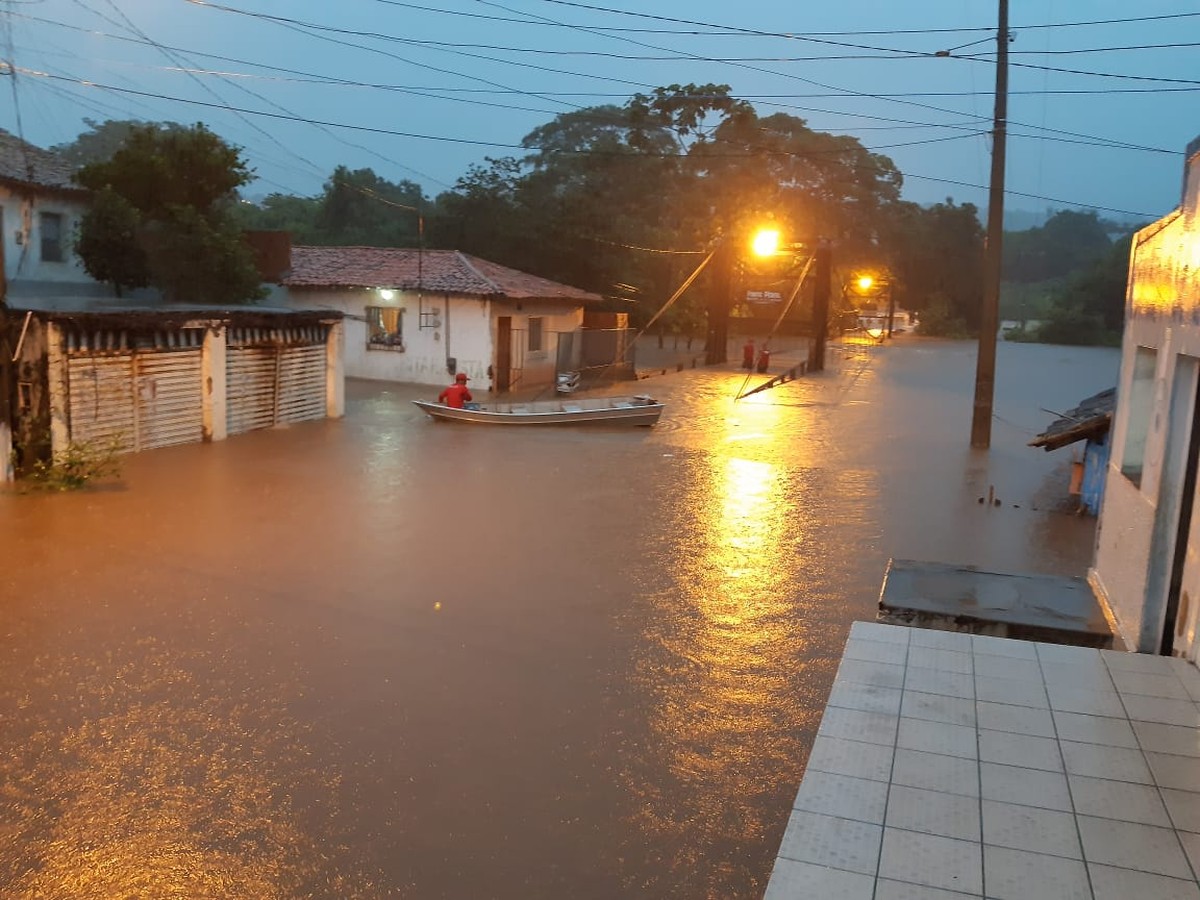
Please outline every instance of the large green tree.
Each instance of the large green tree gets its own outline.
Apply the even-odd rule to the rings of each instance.
[[[250,181],[253,175],[238,150],[200,124],[187,128],[147,125],[132,128],[120,149],[105,160],[86,165],[74,175],[78,184],[95,192],[101,205],[82,220],[76,246],[86,269],[97,279],[128,287],[144,284],[158,288],[169,301],[224,305],[260,298],[263,293],[251,250],[243,243],[233,212],[238,189]]]

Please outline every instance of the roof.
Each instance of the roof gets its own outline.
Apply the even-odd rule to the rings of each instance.
[[[1047,430],[1030,442],[1028,446],[1041,447],[1049,451],[1083,440],[1101,437],[1109,430],[1115,405],[1116,389],[1111,388],[1084,399],[1079,405],[1051,423]]]
[[[599,303],[602,299],[599,295],[513,269],[454,250],[422,250],[397,248],[292,246],[291,269],[280,282],[288,288],[390,288],[400,290],[422,290],[479,296],[500,297],[516,300],[567,300],[578,304]]]
[[[0,128],[0,180],[15,182],[47,188],[76,191],[82,190],[72,179],[72,168],[64,159],[52,152],[35,146]]]

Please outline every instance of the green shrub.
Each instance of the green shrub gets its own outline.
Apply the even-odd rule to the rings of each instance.
[[[79,490],[96,481],[119,477],[121,469],[119,455],[123,447],[121,439],[117,436],[103,442],[83,441],[71,441],[63,452],[48,460],[37,460],[28,468],[25,483],[36,489],[58,491]]]

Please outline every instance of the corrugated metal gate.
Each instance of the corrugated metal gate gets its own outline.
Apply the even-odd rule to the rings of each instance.
[[[325,325],[299,328],[229,329],[227,348],[227,433],[235,434],[279,424],[319,419],[327,415],[326,376],[326,344],[328,329]]]
[[[189,329],[131,336],[123,332],[68,333],[67,342],[68,405],[71,440],[106,445],[114,442],[123,450],[136,451],[203,440],[201,360],[202,330]]]

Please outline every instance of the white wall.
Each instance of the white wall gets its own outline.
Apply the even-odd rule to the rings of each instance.
[[[274,288],[270,302],[298,309],[334,309],[345,313],[345,373],[347,377],[443,386],[452,379],[446,358],[456,359],[456,372],[466,372],[474,388],[485,391],[491,384],[487,374],[495,359],[493,348],[497,317],[512,316],[512,329],[526,332],[530,315],[543,317],[544,351],[524,355],[525,374],[522,384],[551,383],[555,374],[556,331],[574,331],[582,325],[582,308],[547,302],[498,302],[468,296],[397,291],[391,300],[384,300],[376,289],[338,289]],[[403,350],[383,349],[368,345],[365,311],[369,305],[402,309]],[[437,327],[420,327],[420,310],[440,312]]]
[[[37,283],[98,285],[87,273],[72,248],[75,229],[86,208],[84,202],[65,195],[51,193],[33,196],[20,194],[7,186],[0,186],[0,204],[3,208],[3,241],[5,260],[5,272],[15,295],[20,296],[24,284],[33,287]],[[63,215],[62,230],[64,262],[44,262],[41,258],[40,215],[43,211]]]
[[[1169,435],[1186,427],[1187,421],[1172,422],[1172,395],[1179,356],[1200,357],[1200,231],[1197,213],[1197,196],[1200,189],[1200,153],[1189,159],[1184,202],[1179,210],[1139,232],[1133,244],[1118,399],[1113,428],[1113,441],[1098,529],[1093,579],[1106,599],[1127,645],[1144,652],[1157,652],[1165,616],[1165,592],[1159,589],[1171,564],[1175,523],[1159,523],[1158,535],[1154,534],[1159,503],[1180,486],[1163,484],[1163,473]],[[1152,389],[1142,393],[1141,401],[1150,405],[1135,410],[1137,392],[1132,388],[1138,347],[1155,349],[1158,355]],[[1143,465],[1140,485],[1122,472],[1127,444],[1137,445],[1140,439],[1129,430],[1140,421],[1146,423]],[[1188,553],[1200,552],[1195,538],[1189,542]],[[1176,420],[1183,418],[1177,404]]]

